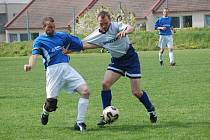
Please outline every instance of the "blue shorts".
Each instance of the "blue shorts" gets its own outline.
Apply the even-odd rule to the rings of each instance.
[[[111,65],[110,63],[107,69],[120,74],[123,76],[126,76],[132,79],[141,78],[140,62],[139,59],[138,55],[135,51],[135,50],[132,46],[131,44],[129,48],[130,49],[128,49],[126,54],[118,58],[116,58],[112,57],[111,60]]]

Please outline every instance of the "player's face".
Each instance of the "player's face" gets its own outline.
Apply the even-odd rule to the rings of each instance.
[[[168,16],[168,12],[170,12],[166,9],[164,9],[163,12],[163,16],[167,17]]]
[[[47,35],[53,35],[55,31],[55,26],[54,22],[46,21],[44,26],[43,27],[44,30]]]
[[[111,23],[111,21],[108,16],[105,16],[103,19],[100,15],[100,17],[97,18],[99,19],[97,19],[99,23],[100,29],[103,33],[104,32],[108,31],[109,27]]]

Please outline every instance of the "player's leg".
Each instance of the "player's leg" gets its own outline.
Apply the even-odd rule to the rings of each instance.
[[[118,73],[111,70],[107,70],[105,73],[104,78],[102,82],[102,87],[101,96],[103,109],[106,108],[106,107],[111,105],[112,95],[111,91],[111,87],[121,76],[122,75]],[[98,123],[96,124],[100,127],[105,126],[103,125],[107,124],[106,120],[105,122],[103,116],[102,115]]]
[[[132,94],[144,105],[150,116],[150,120],[152,123],[156,123],[157,119],[157,115],[156,114],[154,105],[151,102],[151,101],[148,96],[146,91],[142,90],[141,91],[140,84],[140,79],[138,78],[136,79],[130,79]]]
[[[141,90],[140,86],[141,70],[139,58],[137,53],[135,52],[131,52],[132,55],[129,57],[126,69],[126,75],[129,79],[130,77],[131,89],[132,93],[145,107],[149,113],[150,115],[150,119],[152,123],[156,122],[157,118],[155,111],[155,109],[150,100],[146,92],[142,90]]]
[[[167,37],[167,46],[169,50],[169,61],[171,66],[175,66],[176,62],[175,64],[174,58],[173,45],[173,39],[172,35],[168,36]]]
[[[163,64],[163,58],[164,48],[160,48],[159,55],[159,60],[161,67]]]
[[[159,60],[161,67],[163,64],[163,57],[164,49],[166,46],[166,41],[165,36],[161,35],[160,34],[159,43],[160,50],[159,53]]]
[[[106,107],[111,105],[112,95],[111,91],[111,87],[121,76],[121,74],[114,72],[110,70],[107,70],[105,73],[104,78],[102,82],[102,89],[101,94],[103,109],[106,108]]]
[[[63,87],[63,88],[66,92],[71,93],[75,91],[79,93],[80,95],[79,101],[78,102],[77,115],[76,124],[74,126],[75,130],[77,130],[82,131],[86,129],[86,127],[85,120],[89,103],[89,98],[90,94],[89,89],[85,81],[82,77],[75,69],[68,65],[65,67],[67,67],[65,73],[64,72],[65,81],[66,81]]]
[[[84,84],[80,86],[75,90],[80,94],[80,97],[78,103],[78,111],[76,123],[74,127],[77,131],[78,130],[82,131],[86,129],[86,127],[85,120],[88,108],[89,102],[89,100],[90,92],[88,87],[87,84]]]
[[[53,65],[47,68],[46,75],[46,89],[47,97],[45,102],[43,106],[43,111],[41,117],[41,123],[44,125],[46,125],[48,122],[49,113],[55,111],[56,111],[57,107],[57,101],[58,103],[57,97],[62,86],[63,86],[62,77],[62,66],[56,65],[57,66]]]

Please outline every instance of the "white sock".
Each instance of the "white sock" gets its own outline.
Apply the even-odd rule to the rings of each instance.
[[[78,112],[77,119],[77,123],[85,122],[85,119],[88,107],[89,101],[89,99],[81,98],[80,98],[78,102]]]
[[[163,61],[163,53],[159,52],[159,61]]]
[[[173,50],[171,53],[169,50],[169,57],[170,63],[174,63],[174,59]]]

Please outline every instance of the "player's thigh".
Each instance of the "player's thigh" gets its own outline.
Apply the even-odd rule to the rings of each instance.
[[[104,78],[102,83],[105,84],[107,84],[111,86],[112,85],[121,77],[121,74],[118,73],[111,70],[107,70],[104,75]]]
[[[159,42],[159,47],[162,48],[166,48],[167,47],[167,43],[166,36],[160,35]]]
[[[172,50],[173,48],[173,39],[172,35],[168,36],[167,37],[167,47]]]
[[[86,84],[85,80],[83,78],[75,69],[70,66],[69,65],[65,72],[64,77],[65,84],[64,84],[63,88],[66,92],[71,93],[78,90],[76,89],[83,85]]]
[[[56,66],[52,66],[48,68],[47,67],[46,76],[46,88],[47,98],[54,98],[58,96],[61,89],[64,83],[63,82],[62,69],[62,65],[61,67],[59,66],[54,65]]]

